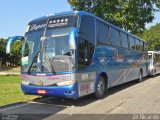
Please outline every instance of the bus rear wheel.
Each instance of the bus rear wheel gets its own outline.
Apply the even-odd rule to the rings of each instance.
[[[105,81],[103,76],[100,76],[100,77],[96,86],[96,90],[94,94],[94,96],[96,99],[100,99],[100,98],[104,97],[106,88]]]
[[[153,70],[153,74],[152,77],[155,77],[156,75],[156,70]]]
[[[140,70],[139,75],[138,82],[142,82],[143,80],[143,74],[142,70]]]

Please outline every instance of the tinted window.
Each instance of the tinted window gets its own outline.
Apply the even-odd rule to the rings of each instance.
[[[130,49],[135,49],[135,41],[134,37],[131,37],[130,35],[129,39],[130,43]]]
[[[79,49],[78,52],[78,58],[79,68],[85,67],[86,66],[85,62],[86,64],[88,57],[88,51],[87,53],[88,49],[88,42],[87,41],[80,38],[79,37],[78,44]]]
[[[119,46],[120,46],[120,32],[117,30],[113,28],[110,28],[110,30],[111,38],[110,36],[112,45]]]
[[[52,29],[66,28],[71,27],[76,27],[77,25],[78,16],[76,15],[68,15],[64,16],[58,16],[41,20],[35,21],[30,22],[27,27],[26,32],[26,33],[30,33],[39,31],[43,31],[47,26],[47,30]]]
[[[141,51],[144,51],[143,42],[144,41],[140,41],[140,45]]]
[[[50,18],[48,22],[47,29],[47,30],[50,29],[54,29],[52,28],[56,29],[63,28],[72,27],[76,27],[77,26],[77,22],[78,16],[76,15],[68,15],[66,16],[62,16]]]
[[[90,43],[93,43],[91,44],[95,45],[95,25],[94,18],[93,18],[89,16],[82,16],[81,20],[80,33],[84,34],[88,39]]]
[[[136,41],[136,50],[140,50],[140,43],[139,39],[135,39]]]
[[[144,50],[147,51],[148,50],[147,45],[148,44],[144,42]]]
[[[42,31],[46,28],[47,24],[47,19],[43,20],[35,21],[29,23],[26,30],[26,34],[35,32]]]
[[[109,44],[109,27],[103,23],[98,21],[97,22],[97,36],[98,34],[97,41],[97,45],[102,45]]]
[[[128,40],[127,34],[126,34],[122,32],[121,34],[122,40],[122,47],[127,48],[128,48],[128,42],[127,38]]]
[[[79,31],[78,42],[78,69],[84,68],[88,66],[86,65],[89,65],[92,60],[93,52],[94,54],[95,40],[95,25],[94,18],[87,16],[82,16],[81,20],[80,33]]]

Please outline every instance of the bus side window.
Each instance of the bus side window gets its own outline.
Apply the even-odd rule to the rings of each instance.
[[[82,16],[81,21],[80,27],[80,31],[78,37],[78,68],[83,68],[90,64],[91,62],[94,51],[95,45],[95,22],[93,17],[87,16]]]
[[[97,20],[97,45],[104,45],[109,44],[109,27],[103,23],[101,23],[101,22]]]
[[[143,42],[143,51],[145,51],[145,42]]]
[[[135,49],[135,41],[134,37],[129,37],[130,45],[130,49]]]
[[[81,18],[80,33],[85,34],[87,35],[88,39],[88,40],[91,44],[95,45],[95,22],[93,17],[87,16],[82,16]]]
[[[88,61],[88,51],[87,53],[88,49],[88,42],[86,40],[79,38],[78,45],[78,49],[79,47],[78,52],[78,60],[79,66],[80,68],[85,66]]]
[[[136,50],[140,50],[140,41],[138,39],[134,39],[136,40]]]
[[[119,31],[111,27],[110,26],[110,30],[111,34],[110,33],[111,37],[110,35],[111,41],[111,43],[112,45],[120,47],[120,35]]]
[[[122,40],[122,47],[124,48],[128,48],[128,39],[127,34],[126,34],[122,32],[121,34]]]
[[[144,51],[148,51],[147,45],[148,44],[144,42]]]
[[[141,52],[142,51],[144,51],[144,45],[143,47],[144,42],[142,41],[140,41]]]

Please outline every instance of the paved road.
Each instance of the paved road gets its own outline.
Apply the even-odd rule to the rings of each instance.
[[[48,120],[53,119],[62,119],[60,120],[66,119],[71,120],[76,118],[77,119],[83,119],[84,120],[88,118],[95,120],[99,119],[104,120],[106,117],[106,115],[111,115],[109,119],[117,117],[117,119],[132,119],[134,118],[145,119],[149,118],[160,119],[160,75],[154,78],[146,78],[143,82],[139,83],[135,81],[118,86],[110,89],[107,96],[104,98],[100,100],[96,100],[91,97],[93,96],[89,96],[85,97],[75,100],[71,99],[45,98],[24,103],[18,103],[13,105],[5,106],[0,108],[0,113],[3,113],[1,117],[5,118],[6,117],[14,117],[21,118],[21,117],[28,119],[44,119]],[[146,116],[142,114],[157,114],[157,116]],[[18,116],[7,116],[10,115],[14,115],[18,114]],[[125,114],[131,114],[130,116],[124,115]],[[88,114],[83,116],[79,114]],[[119,115],[123,114],[122,116]]]

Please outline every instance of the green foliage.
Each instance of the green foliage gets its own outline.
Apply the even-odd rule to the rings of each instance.
[[[12,46],[11,50],[11,54],[6,54],[6,48],[7,40],[1,38],[0,41],[0,66],[5,66],[9,65],[18,66],[20,65],[21,55],[21,49],[22,43],[21,41],[15,42],[14,43]]]
[[[148,45],[149,49],[147,50],[160,50],[160,23],[156,25],[147,30],[145,30],[141,33],[137,36],[139,36],[143,39],[147,41],[148,43]]]
[[[1,38],[0,41],[0,66],[5,65],[6,65],[6,60],[9,59],[9,55],[6,54],[6,48],[5,48],[7,41],[5,39]]]
[[[153,7],[155,3],[158,5],[159,5],[159,0],[118,0],[68,0],[73,10],[84,10],[93,13],[98,16],[104,19],[109,22],[127,30],[133,32],[131,33],[135,33],[145,29],[145,24],[150,22],[153,21],[154,17],[154,14],[153,14],[155,11],[154,7]]]
[[[36,98],[37,97],[39,96],[34,96],[24,95],[22,91],[21,92],[20,83],[20,76],[0,76],[0,84],[1,82],[0,87],[1,88],[0,95],[1,95],[0,100],[0,106],[13,103],[25,101]]]
[[[5,47],[6,43],[4,39],[1,38],[0,41],[0,57],[1,55],[0,59],[2,60],[2,57],[5,56]]]
[[[160,0],[155,0],[156,6],[160,8]]]
[[[11,48],[11,52],[10,56],[11,56],[14,63],[14,64],[19,65],[21,64],[20,59],[21,61],[21,53],[22,41],[18,41],[14,42]]]

